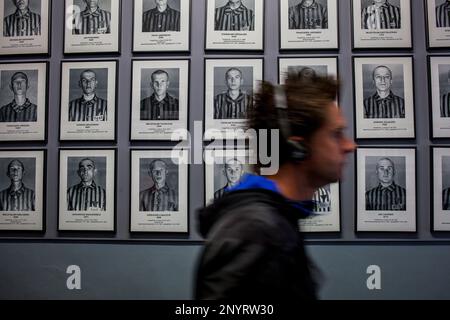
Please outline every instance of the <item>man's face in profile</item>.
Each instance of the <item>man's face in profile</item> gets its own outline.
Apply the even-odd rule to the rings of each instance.
[[[169,81],[167,75],[164,73],[160,74],[156,74],[152,76],[152,80],[151,85],[156,95],[161,96],[165,95],[168,89],[169,85]]]
[[[78,174],[82,182],[90,182],[93,180],[96,173],[96,169],[94,163],[90,160],[87,159],[82,161],[79,165]]]
[[[26,79],[22,76],[16,76],[12,82],[11,85],[11,89],[14,93],[16,95],[26,95],[27,90],[28,88],[28,84]]]
[[[97,82],[95,73],[89,71],[87,72],[83,72],[81,76],[80,83],[80,87],[81,87],[84,94],[88,95],[93,93],[97,90],[96,89],[98,82]]]
[[[231,161],[226,164],[224,169],[227,180],[229,183],[234,184],[240,181],[243,171],[242,165],[239,161],[234,160],[232,161]]]
[[[242,75],[240,74],[242,73],[237,70],[231,70],[227,72],[226,77],[226,81],[227,87],[231,90],[239,90],[243,82]]]
[[[20,163],[20,162],[14,160],[14,161],[11,162],[8,168],[8,176],[11,180],[13,182],[17,182],[22,181],[24,171],[22,166]]]
[[[14,0],[14,3],[16,7],[20,10],[25,10],[27,9],[29,4],[29,0]]]
[[[157,161],[153,166],[150,173],[154,182],[160,185],[165,184],[166,177],[167,173],[166,165],[162,162],[161,161]]]
[[[391,88],[392,82],[392,75],[389,69],[385,67],[377,67],[374,72],[374,80],[376,88],[381,91],[387,91]]]
[[[379,181],[385,184],[390,184],[393,182],[394,172],[394,167],[392,162],[386,159],[385,159],[378,161],[377,168],[377,176]]]

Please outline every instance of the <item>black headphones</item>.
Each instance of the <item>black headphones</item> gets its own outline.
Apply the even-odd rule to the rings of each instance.
[[[280,130],[284,139],[287,143],[290,149],[291,158],[293,161],[300,162],[304,160],[308,157],[308,151],[306,147],[300,142],[289,139],[292,135],[291,126],[287,116],[287,108],[288,110],[286,93],[283,87],[280,85],[274,87],[274,94],[275,106],[277,110],[277,117]]]

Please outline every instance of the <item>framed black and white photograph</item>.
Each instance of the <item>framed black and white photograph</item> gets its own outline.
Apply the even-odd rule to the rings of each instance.
[[[339,44],[338,6],[338,0],[280,0],[279,4],[280,18],[280,50],[310,50],[339,49]]]
[[[431,218],[432,224],[432,231],[450,231],[450,147],[445,146],[443,147],[431,147],[432,183],[431,201],[432,205],[432,214]]]
[[[110,141],[116,139],[117,86],[117,61],[113,60],[109,61],[101,60],[103,61],[72,61],[62,62],[61,73],[61,94],[60,117],[60,140],[85,140]]]
[[[413,60],[411,56],[395,56],[373,57],[364,56],[366,57],[354,57],[354,96],[356,128],[356,139],[411,138],[415,138],[415,117],[413,71]]]
[[[447,49],[450,45],[450,2],[446,0],[424,0],[426,9],[427,35],[427,47],[430,49],[434,49],[443,48]]]
[[[387,49],[412,48],[411,0],[352,0],[353,30],[353,49],[365,49],[378,48]]]
[[[51,0],[0,0],[0,16],[3,22],[0,26],[1,30],[0,35],[0,55],[16,55],[39,54],[49,54],[50,50],[50,34]]]
[[[115,231],[116,197],[116,150],[112,149],[60,149],[59,156],[59,180],[58,231],[88,231],[111,232]]]
[[[204,140],[211,140],[213,139],[218,140],[240,138],[240,132],[246,128],[247,124],[248,110],[253,104],[253,96],[258,87],[259,82],[263,80],[263,59],[243,59],[205,59],[205,131]]]
[[[46,140],[47,106],[48,62],[33,62],[31,63],[10,63],[0,64],[0,141],[42,141]]]
[[[312,199],[314,203],[313,208],[313,214],[305,218],[299,220],[299,225],[302,232],[311,233],[334,232],[340,232],[340,188],[339,183],[334,183],[319,188],[315,192]]]
[[[256,162],[256,157],[251,158],[251,151],[244,149],[205,149],[205,206],[220,198],[229,190],[240,183],[246,174],[254,173],[253,166]]]
[[[132,64],[132,96],[130,136],[132,140],[182,140],[186,139],[185,134],[179,134],[183,131],[186,132],[188,124],[189,84],[189,74],[190,60],[134,60]]]
[[[337,57],[303,57],[301,58],[279,58],[279,83],[284,84],[288,74],[300,74],[304,76],[308,75],[312,77],[317,76],[329,77],[338,78],[338,70]]]
[[[262,51],[264,48],[264,0],[206,0],[206,31],[205,50],[223,50],[246,51]]]
[[[190,52],[191,0],[134,0],[133,44],[133,52]]]
[[[430,126],[432,138],[446,138],[450,137],[450,56],[428,56],[429,73],[430,111],[431,126]]]
[[[181,233],[188,233],[188,150],[131,150],[131,175],[130,212],[130,232]]]
[[[0,156],[0,231],[44,231],[45,227],[44,223],[45,219],[45,200],[46,176],[45,174],[46,150],[1,150]]]
[[[121,13],[121,0],[65,0],[65,10],[66,14],[65,21],[64,46],[64,53],[68,54],[77,53],[120,53]]]
[[[369,147],[357,149],[356,174],[357,199],[356,218],[356,231],[371,232],[416,232],[416,148],[387,148]]]

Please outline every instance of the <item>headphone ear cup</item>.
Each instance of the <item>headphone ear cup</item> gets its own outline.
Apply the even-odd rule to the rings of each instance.
[[[306,159],[308,155],[308,152],[305,146],[299,142],[290,140],[287,141],[292,150],[291,151],[291,156],[292,160],[297,161],[302,161]]]

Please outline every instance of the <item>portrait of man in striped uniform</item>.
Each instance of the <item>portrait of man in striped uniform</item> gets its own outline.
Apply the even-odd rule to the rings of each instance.
[[[148,173],[154,183],[151,187],[140,192],[139,203],[140,211],[154,211],[158,212],[163,211],[178,211],[178,192],[169,186],[167,182],[169,172],[167,163],[161,159],[155,159],[149,164]],[[141,176],[143,176],[145,172],[141,172]]]
[[[161,69],[153,72],[150,78],[150,86],[153,92],[150,96],[141,100],[140,105],[140,120],[179,120],[179,100],[168,93],[170,82],[168,71],[162,70]],[[141,82],[145,84],[145,81]]]
[[[254,31],[255,27],[254,22],[255,22],[254,11],[250,8],[247,7],[251,4],[254,8],[254,0],[247,0],[247,5],[248,6],[244,5],[244,0],[229,0],[225,5],[221,6],[223,1],[216,0],[215,17],[215,31]]]
[[[398,5],[389,4],[389,0],[373,0],[369,1],[365,0],[360,0],[364,2],[369,2],[369,4],[363,7],[362,11],[361,18],[362,29],[371,30],[396,29],[401,29],[401,13],[400,2],[397,0],[398,4]],[[390,0],[391,2],[396,0]]]
[[[372,82],[376,89],[376,92],[364,99],[363,103],[364,105],[364,118],[375,118],[379,119],[396,118],[405,118],[405,102],[403,98],[393,93],[392,89],[393,81],[393,74],[390,68],[383,65],[379,65],[374,68],[371,75]]]
[[[226,178],[226,185],[219,189],[214,192],[214,199],[217,199],[223,196],[226,191],[239,183],[244,173],[244,168],[242,162],[235,158],[234,158],[226,161],[226,162],[223,166],[222,173]]]
[[[225,83],[227,90],[215,96],[214,103],[214,119],[246,119],[248,108],[252,105],[253,101],[252,95],[249,94],[241,89],[244,82],[243,72],[239,68],[233,67],[227,70],[225,74]]]
[[[168,5],[168,0],[143,0],[144,8],[146,3],[154,2],[156,6],[144,12],[143,15],[142,32],[171,32],[169,31],[180,32],[180,11],[177,10]],[[172,0],[172,3],[176,4],[179,9],[179,0]]]
[[[23,179],[26,172],[23,162],[18,159],[13,159],[15,160],[10,161],[8,165],[6,175],[10,180],[10,186],[6,189],[0,191],[0,211],[35,211],[35,193],[32,189],[25,186]]]
[[[321,5],[318,0],[300,0],[296,5],[290,6],[288,10],[289,24],[289,29],[328,29],[328,23],[327,0]]]
[[[4,0],[5,6],[5,11],[6,13],[7,4],[12,3],[15,7],[15,12],[5,17],[3,21],[3,36],[6,37],[41,36],[41,18],[40,14],[31,11],[28,5],[32,2],[37,5],[40,4],[40,0]]]
[[[316,213],[327,213],[331,212],[331,194],[330,187],[328,184],[327,186],[321,187],[314,192],[313,197],[313,211]]]
[[[78,164],[77,174],[80,179],[80,182],[67,189],[67,211],[106,211],[106,192],[104,188],[97,184],[94,180],[97,174],[97,170],[95,162],[90,158],[83,158]]]
[[[99,97],[96,92],[98,84],[97,75],[95,71],[91,69],[88,69],[81,72],[78,84],[82,91],[82,96],[69,102],[69,106],[68,121],[75,121],[82,122],[91,121],[89,122],[107,121],[107,100]]]
[[[111,33],[111,12],[108,11],[101,8],[101,4],[106,5],[107,2],[109,5],[111,0],[83,0],[85,7],[83,11],[74,15],[73,24],[72,34],[77,35],[105,34]]]
[[[9,104],[5,105],[0,108],[0,122],[37,122],[37,106],[31,102],[27,96],[27,92],[29,88],[29,80],[26,72],[18,71],[13,74],[10,80],[9,88],[13,94],[13,99]]]
[[[371,211],[406,211],[406,189],[395,183],[394,179],[396,174],[395,166],[393,160],[387,157],[384,157],[379,159],[376,165],[376,175],[378,182],[377,186],[367,191],[365,195],[366,210]]]
[[[439,28],[446,28],[450,27],[450,0],[441,0],[441,3],[438,2],[438,0],[436,2],[436,6],[435,10],[436,14],[436,27]]]
[[[445,66],[449,71],[445,72],[446,76],[446,81],[440,81],[440,88],[441,92],[440,99],[440,115],[442,118],[446,118],[450,117],[450,70],[449,66]],[[441,70],[444,66],[439,66]]]

